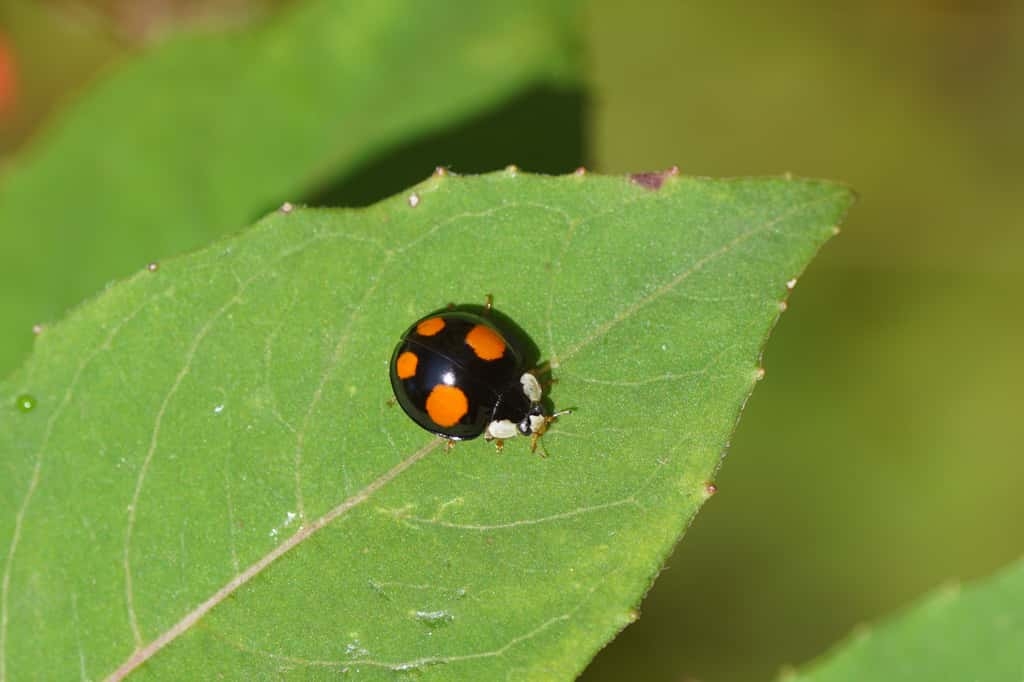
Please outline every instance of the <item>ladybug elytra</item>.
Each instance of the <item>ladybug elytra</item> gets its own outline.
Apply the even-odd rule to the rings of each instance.
[[[390,377],[396,400],[410,418],[423,428],[450,441],[469,440],[482,435],[501,449],[504,441],[519,435],[532,437],[531,449],[536,451],[538,441],[553,420],[570,410],[549,414],[542,403],[542,389],[535,373],[527,369],[532,349],[514,324],[493,312],[489,296],[486,305],[478,312],[470,306],[454,307],[425,316],[407,328],[393,353],[390,364]]]

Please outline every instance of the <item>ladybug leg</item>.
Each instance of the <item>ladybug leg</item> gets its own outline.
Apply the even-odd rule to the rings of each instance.
[[[539,379],[544,376],[548,377],[546,381],[541,384],[543,389],[548,389],[553,384],[557,382],[557,380],[551,376],[551,369],[552,369],[550,361],[548,361],[533,369],[529,372]]]
[[[393,398],[386,400],[386,405],[389,407],[394,407],[396,404],[396,400]]]
[[[541,438],[546,432],[552,422],[556,421],[559,417],[572,413],[572,409],[565,409],[545,417],[543,422],[539,428],[534,431],[531,437],[531,452],[537,452],[537,447],[540,446],[541,452],[539,453],[541,457],[547,457],[548,455]]]
[[[533,433],[531,437],[531,452],[536,453],[539,444],[541,448],[540,456],[544,458],[548,456],[546,450],[540,440],[540,438],[543,434],[543,431],[539,431]]]
[[[455,447],[456,441],[455,441],[451,439],[445,439],[446,443],[445,448],[446,453],[451,452],[454,447]]]
[[[485,302],[483,314],[484,316],[488,316],[492,309],[493,305],[493,296],[490,294],[486,294],[485,298]]]
[[[558,382],[558,378],[549,378],[548,380],[540,384],[543,391],[547,392],[550,387],[554,384]]]
[[[504,442],[504,438],[498,438],[491,434],[489,430],[484,434],[484,439],[489,442],[494,442],[497,452],[499,453],[503,452]]]

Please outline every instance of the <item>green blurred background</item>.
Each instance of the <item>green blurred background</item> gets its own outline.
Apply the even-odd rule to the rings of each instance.
[[[765,355],[767,378],[752,397],[718,481],[720,493],[704,508],[641,608],[644,615],[596,658],[584,680],[765,680],[819,655],[859,624],[876,620],[944,582],[983,576],[1024,553],[1020,495],[1024,487],[1024,420],[1020,416],[1024,335],[1024,3],[912,1],[828,5],[801,0],[762,6],[743,2],[685,3],[662,0],[638,5],[599,0],[584,6],[585,85],[577,89],[540,88],[520,94],[500,107],[389,151],[346,177],[309,190],[309,203],[363,205],[418,181],[441,163],[458,172],[487,171],[513,162],[530,171],[565,172],[580,164],[611,174],[679,165],[684,173],[719,176],[791,173],[847,181],[861,196],[845,228],[801,279]],[[245,1],[9,0],[0,4],[0,152],[9,164],[96,78],[183,27],[212,32],[270,20],[283,3]]]

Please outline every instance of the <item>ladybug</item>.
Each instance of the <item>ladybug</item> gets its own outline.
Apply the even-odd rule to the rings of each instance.
[[[542,388],[534,371],[527,371],[533,350],[515,324],[492,310],[491,299],[488,295],[486,306],[451,306],[446,310],[432,313],[416,321],[403,333],[390,361],[390,376],[395,398],[407,415],[423,428],[448,440],[449,449],[456,441],[473,439],[482,435],[501,451],[504,441],[518,435],[531,437],[531,450],[536,451],[538,441],[552,421],[571,410],[549,414],[542,403]]]

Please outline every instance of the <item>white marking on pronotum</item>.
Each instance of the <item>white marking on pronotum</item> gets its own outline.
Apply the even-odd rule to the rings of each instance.
[[[297,532],[231,580],[169,629],[144,646],[138,649],[107,678],[107,682],[115,682],[121,680],[194,625],[206,614],[261,572],[277,559],[321,529],[363,502],[407,469],[425,457],[440,444],[441,440],[432,440],[428,444],[397,464],[391,469],[358,492],[313,522],[300,528]]]
[[[542,390],[538,381],[534,375],[530,373],[524,373],[520,380],[525,394],[531,402],[539,402],[542,397]]]

